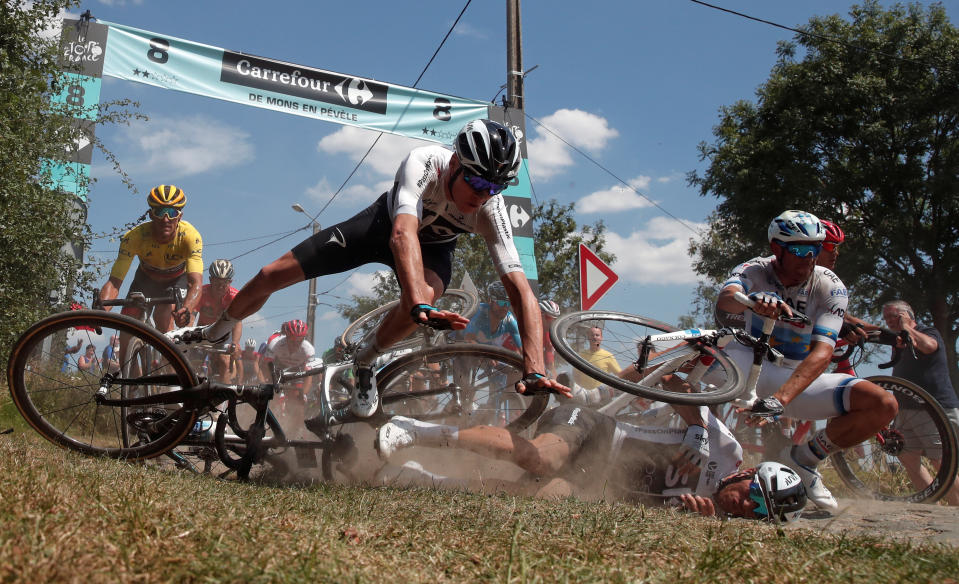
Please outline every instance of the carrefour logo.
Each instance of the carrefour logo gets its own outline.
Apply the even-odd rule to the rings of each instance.
[[[385,115],[387,108],[387,86],[376,82],[337,74],[321,70],[225,51],[221,67],[221,82],[250,87]]]

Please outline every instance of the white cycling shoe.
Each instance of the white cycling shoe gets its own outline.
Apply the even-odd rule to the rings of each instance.
[[[799,475],[806,489],[807,498],[820,508],[832,511],[838,509],[838,503],[834,497],[828,489],[823,483],[821,474],[814,468],[803,465],[795,461],[791,453],[791,447],[787,447],[780,456],[780,460],[785,460],[784,464],[795,470]]]
[[[207,345],[212,346],[226,341],[229,336],[229,333],[221,338],[214,340],[206,338],[205,331],[210,325],[187,326],[163,334],[175,344],[180,345]]]
[[[350,410],[357,418],[369,418],[375,413],[379,406],[379,397],[374,374],[372,367],[364,367],[356,366],[355,371],[356,382],[351,394]]]
[[[387,459],[398,450],[411,446],[415,443],[417,435],[417,425],[422,424],[416,420],[400,416],[394,416],[387,423],[380,427],[377,436],[376,448],[381,458]]]

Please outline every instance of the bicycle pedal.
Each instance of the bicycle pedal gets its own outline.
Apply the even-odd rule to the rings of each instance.
[[[311,448],[300,447],[294,449],[296,454],[297,463],[300,468],[317,468],[317,458],[315,449]]]

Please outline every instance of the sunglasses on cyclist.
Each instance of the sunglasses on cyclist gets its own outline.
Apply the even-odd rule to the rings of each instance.
[[[150,212],[152,216],[156,218],[160,218],[164,216],[170,219],[176,219],[182,214],[182,210],[172,207],[162,207],[158,208],[153,208]]]
[[[756,508],[753,511],[758,517],[763,518],[768,517],[769,513],[767,506],[767,502],[761,486],[758,477],[754,477],[750,483],[749,488],[749,498],[758,504]]]
[[[495,300],[496,305],[500,307],[508,307],[510,303],[509,302],[508,300]]]
[[[830,253],[835,251],[839,246],[839,244],[834,242],[822,242],[822,250]]]
[[[500,193],[506,189],[507,185],[492,182],[482,177],[466,172],[463,173],[464,180],[472,189],[483,195],[491,197]]]
[[[782,247],[786,251],[795,256],[802,258],[812,257],[814,258],[818,256],[823,247],[820,243],[812,244],[788,243],[773,239],[773,241]]]

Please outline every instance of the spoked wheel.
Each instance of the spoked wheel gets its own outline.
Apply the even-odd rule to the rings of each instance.
[[[57,444],[83,453],[135,460],[154,457],[168,451],[190,431],[197,415],[172,406],[139,406],[135,408],[100,405],[96,400],[97,394],[114,400],[135,393],[162,393],[195,386],[197,381],[184,357],[174,345],[158,332],[127,316],[102,311],[84,310],[59,313],[36,323],[22,335],[12,349],[8,365],[8,382],[15,406],[31,426],[47,439]],[[65,352],[79,343],[101,347],[115,335],[120,335],[121,347],[134,348],[120,353],[120,372],[115,374],[109,372],[96,362],[87,370],[80,369],[75,354]]]
[[[514,384],[523,376],[523,362],[518,354],[498,347],[472,344],[454,344],[426,349],[405,355],[390,363],[377,374],[377,384],[380,389],[383,413],[388,416],[399,415],[466,428],[479,425],[501,426],[516,432],[522,431],[535,422],[545,409],[549,399],[547,394],[525,396],[515,393]]]
[[[348,327],[340,337],[345,346],[359,346],[376,328],[388,312],[397,305],[399,301],[394,301],[377,308],[362,316],[352,323]],[[473,294],[461,289],[449,289],[434,303],[437,308],[456,312],[467,318],[471,317],[476,311],[478,307],[478,298]],[[423,343],[423,333],[432,334],[436,332],[426,329],[414,331],[409,337],[391,345],[391,350],[395,350],[417,346]]]
[[[932,503],[943,497],[954,483],[959,462],[959,455],[955,431],[941,406],[927,392],[916,385],[900,378],[885,376],[875,376],[866,379],[893,393],[899,405],[899,413],[889,425],[866,442],[833,455],[830,459],[841,479],[858,494],[882,500]]]
[[[550,336],[554,347],[574,368],[591,377],[619,390],[648,399],[680,404],[705,405],[722,403],[734,399],[743,389],[741,372],[726,354],[714,347],[688,344],[684,341],[670,341],[653,343],[646,365],[639,371],[633,366],[638,360],[641,342],[648,336],[677,331],[675,327],[644,317],[622,313],[599,311],[580,311],[561,316],[551,325]],[[597,327],[603,331],[601,351],[591,354],[589,341],[590,329]],[[610,358],[615,358],[617,370],[622,372],[623,378],[601,366]]]

